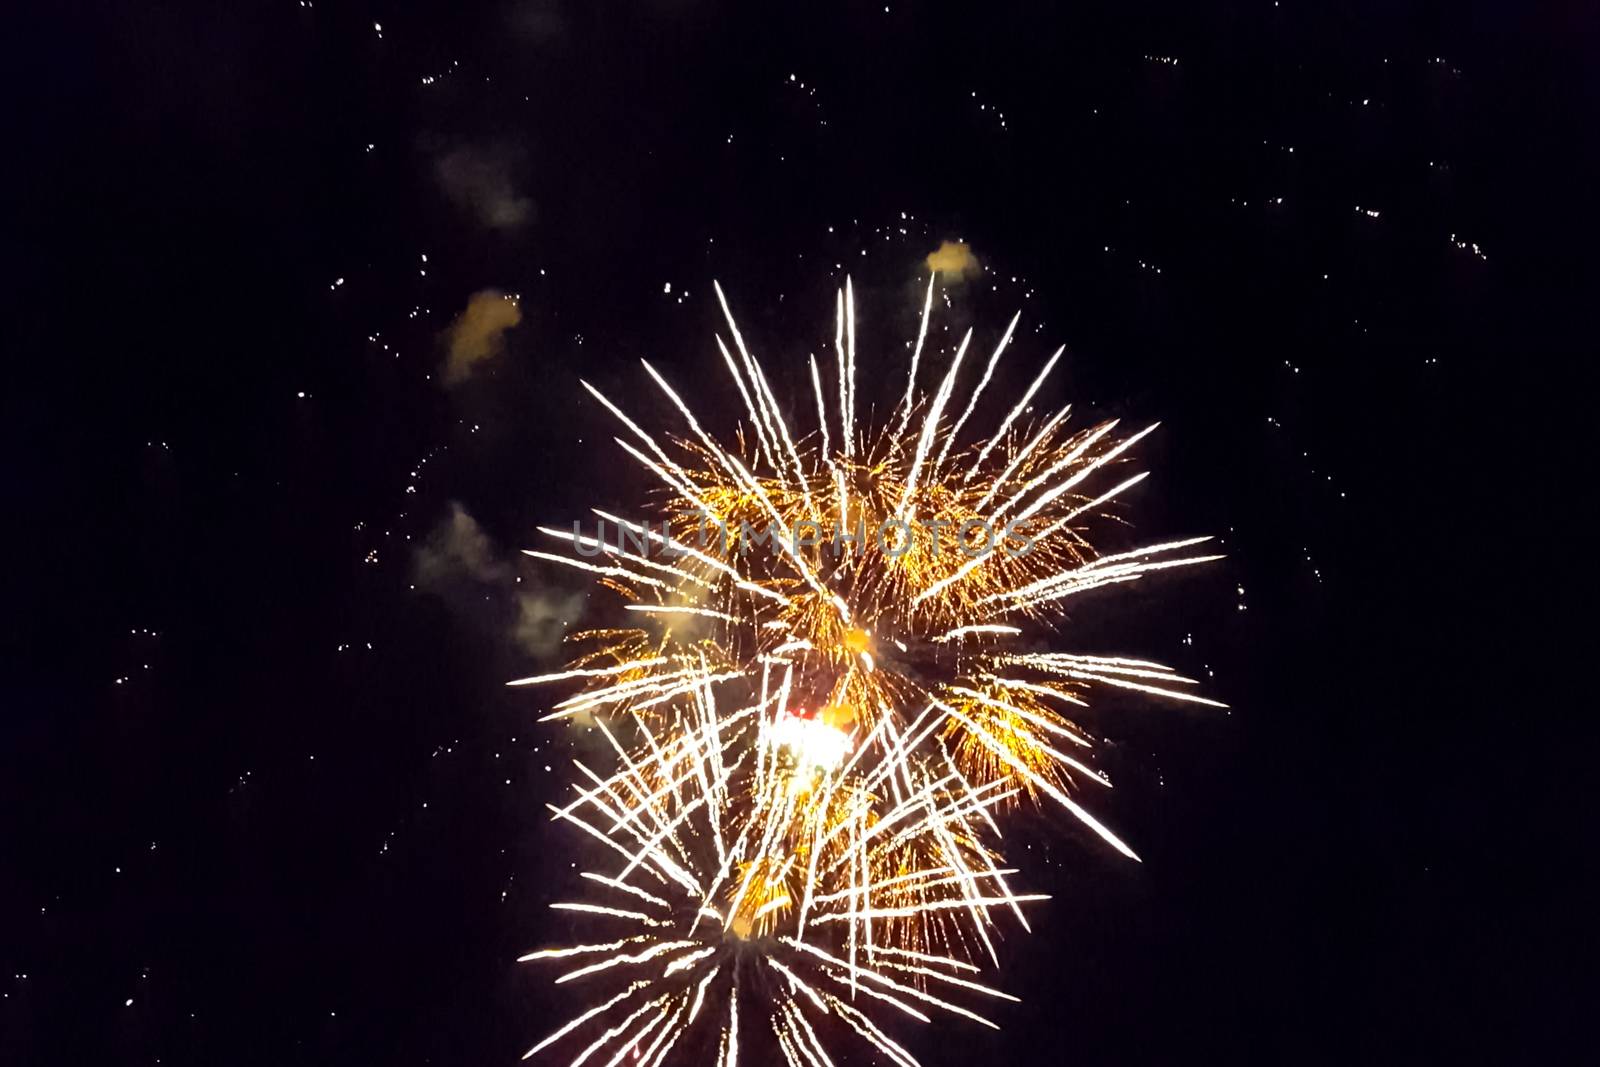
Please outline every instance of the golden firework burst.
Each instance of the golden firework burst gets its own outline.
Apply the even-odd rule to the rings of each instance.
[[[510,683],[573,685],[545,718],[591,715],[616,759],[604,773],[579,763],[574,801],[552,811],[607,847],[615,868],[583,876],[610,898],[556,905],[616,925],[615,937],[525,957],[581,961],[560,983],[606,974],[615,991],[533,1048],[530,1055],[576,1032],[591,1039],[574,1060],[661,1064],[680,1046],[714,1044],[719,1067],[737,1063],[741,1016],[762,1027],[790,1065],[831,1064],[823,1035],[852,1030],[897,1064],[916,1064],[873,1017],[885,1005],[925,1023],[934,1009],[994,1025],[961,1002],[1007,995],[972,979],[982,959],[998,962],[995,940],[1004,913],[1026,927],[1022,904],[1043,898],[1015,891],[997,849],[997,817],[1021,798],[1058,803],[1123,855],[1135,853],[1075,799],[1081,785],[1110,785],[1090,764],[1091,737],[1069,717],[1098,686],[1217,706],[1167,666],[1123,656],[1046,651],[1062,601],[1088,591],[1220,557],[1184,553],[1209,539],[1192,538],[1099,555],[1091,528],[1144,474],[1124,470],[1132,449],[1154,426],[1123,437],[1115,420],[1071,429],[1069,408],[1037,420],[1031,402],[1063,353],[1059,348],[987,437],[967,438],[969,424],[1019,321],[1014,318],[960,402],[973,337],[969,330],[932,387],[919,380],[936,279],[930,278],[904,396],[880,424],[858,418],[854,296],[849,281],[836,299],[834,375],[810,360],[814,428],[797,433],[798,415],[784,411],[716,286],[732,343],[717,342],[747,415],[727,445],[704,428],[683,396],[647,362],[644,370],[681,418],[661,437],[646,431],[589,383],[586,388],[627,430],[618,442],[662,487],[648,518],[596,512],[595,534],[541,527],[567,551],[529,553],[588,572],[618,595],[637,625],[575,634],[577,652],[567,669]]]

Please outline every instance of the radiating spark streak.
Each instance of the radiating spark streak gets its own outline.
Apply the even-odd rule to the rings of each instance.
[[[675,566],[670,566],[631,552],[600,539],[585,537],[576,533],[541,526],[536,528],[539,532],[551,537],[567,541],[584,549],[591,549],[628,560],[630,564],[641,566],[659,573],[670,575],[679,581],[687,581],[709,589],[711,584],[702,578]],[[536,555],[532,550],[523,550],[525,554]],[[563,562],[569,557],[562,557]]]
[[[661,997],[642,1005],[617,1025],[607,1030],[571,1062],[570,1067],[580,1067],[592,1055],[606,1044],[624,1032],[639,1017],[664,1002],[667,998]]]
[[[933,466],[936,471],[941,470],[952,447],[990,380],[998,360],[1010,341],[1020,317],[1020,310],[1014,316],[993,353],[977,386],[974,390],[965,409],[945,439],[943,447]]]
[[[521,1058],[526,1060],[591,1019],[603,1013],[642,987],[644,983],[634,983],[612,998],[578,1016],[531,1048]]]
[[[1009,484],[1012,475],[1017,470],[1069,415],[1071,410],[1070,405],[1065,407],[1042,426],[1023,448],[1019,450],[1004,470],[995,479],[989,490],[974,504],[974,511],[982,513],[1002,487]]]
[[[733,316],[724,292],[719,283],[713,280],[713,287],[739,352],[752,379],[752,386],[757,396],[770,405],[776,415],[776,402],[772,401],[770,391],[763,392],[765,384],[760,371],[759,364],[749,351]],[[768,464],[778,469],[769,456]],[[772,431],[770,422],[767,430]]]
[[[730,987],[728,1035],[728,1054],[725,1067],[736,1067],[738,1047],[738,985]]]
[[[936,394],[927,416],[920,436],[911,470],[907,477],[906,483],[897,512],[904,515],[917,486],[917,482],[939,424],[943,409],[951,394],[963,358],[971,338],[970,328],[964,336],[956,352],[945,378]]]
[[[763,413],[767,420],[768,433],[774,437],[774,448],[781,458],[783,454],[775,445],[781,439],[792,465],[790,469],[798,483],[802,497],[814,520],[821,521],[813,502],[801,458],[759,362],[746,349],[741,335],[728,313],[729,323],[740,351],[763,405]],[[729,311],[719,286],[717,291],[726,315]]]
[[[793,1017],[792,1000],[778,1000],[776,1011],[772,1023],[773,1032],[786,1063],[791,1067],[822,1067],[802,1041],[798,1028]]]
[[[778,546],[793,563],[803,579],[819,594],[828,598],[839,607],[843,620],[848,623],[849,613],[842,600],[828,590],[819,580],[811,567],[790,543],[790,539],[779,537],[777,541]],[[762,504],[770,518],[782,529],[783,523],[782,518],[766,492],[744,469],[737,459],[733,459],[735,464],[748,481],[755,485],[757,498]]]
[[[643,811],[630,806],[630,802],[623,796],[623,788],[630,785],[625,774],[614,775],[608,779],[603,779],[580,761],[573,760],[573,765],[594,784],[594,788],[587,791],[581,791],[578,799],[562,809],[550,808],[555,814],[552,818],[566,818],[585,804],[593,805],[600,813],[613,817],[607,834],[615,834],[618,829],[627,828],[631,836],[639,837],[639,832],[630,825],[635,815],[647,815],[653,818],[658,814],[653,811]]]
[[[623,939],[603,944],[574,946],[565,948],[538,950],[519,957],[517,962],[527,962],[548,959],[564,958],[572,955],[589,954],[597,952],[610,951],[641,940],[645,935],[636,935],[635,937]]]
[[[741,356],[744,366],[744,374],[750,379],[748,397],[753,397],[753,402],[748,401],[751,418],[761,442],[762,453],[771,469],[782,471],[780,456],[776,446],[776,434],[771,422],[765,398],[755,370],[741,345]],[[716,337],[717,344],[731,371],[734,365],[731,356],[721,338]],[[741,380],[741,393],[745,391]]]
[[[767,964],[788,980],[791,992],[798,990],[803,993],[823,1012],[827,1011],[826,1005],[820,994],[801,979],[797,974],[775,958],[769,956],[764,959]]]
[[[613,908],[601,905],[590,904],[581,902],[557,902],[550,905],[551,909],[576,911],[622,918],[629,918],[649,922],[651,917],[644,913]]]
[[[820,457],[821,463],[830,472],[838,501],[838,520],[840,529],[848,527],[848,514],[849,498],[842,471],[835,463],[828,433],[828,422],[819,369],[816,359],[813,354],[810,358],[810,368],[817,409],[821,441]]]
[[[621,697],[630,701],[630,706],[636,710],[652,707],[678,696],[688,693],[702,681],[721,681],[744,677],[743,671],[733,671],[698,679],[693,679],[669,688],[657,687],[646,690],[629,691]],[[578,714],[592,707],[618,702],[609,697],[602,699],[597,698],[579,701],[563,707],[558,711],[542,716],[539,721],[550,721]],[[643,695],[647,691],[653,694],[648,700],[632,701],[633,696]]]
[[[810,493],[800,458],[761,366],[749,353],[742,351],[760,401],[768,432],[773,441],[773,450],[778,458],[777,470],[783,474],[786,459],[792,464],[788,470],[800,487],[802,498],[807,502],[808,510],[814,511],[810,504]],[[787,449],[787,457],[783,448],[779,448],[780,440]]]
[[[711,946],[687,955],[667,965],[663,973],[664,978],[684,970],[688,969],[698,962],[720,951],[720,946]]]
[[[814,353],[809,360],[813,388],[817,407],[819,429],[821,436],[821,456],[831,464],[831,447],[829,439],[828,424],[819,369]]]
[[[1115,582],[1136,580],[1145,574],[1180,567],[1192,566],[1224,559],[1220,554],[1170,560],[1124,564],[1114,567],[1080,572],[1032,596],[1017,600],[1020,605],[1030,607],[1065,598],[1098,586]]]
[[[1147,573],[1210,562],[1224,557],[1217,556],[1203,556],[1161,561],[1134,561],[1101,568],[1082,567],[1053,576],[1049,581],[1034,583],[1035,591],[1025,594],[1009,591],[986,598],[979,605],[1002,600],[1012,601],[1017,606],[1031,607],[1054,600],[1062,599],[1088,589],[1115,582],[1136,580]]]
[[[701,979],[697,986],[687,1022],[692,1023],[697,1016],[703,1003],[706,990],[711,981],[716,977],[720,969],[720,965],[715,967]]]
[[[880,954],[908,958],[924,962],[933,963],[975,973],[981,970],[977,966],[962,960],[904,949],[881,946],[876,946],[876,952]]]
[[[712,510],[698,494],[686,475],[680,476],[646,456],[636,448],[620,438],[613,438],[616,444],[659,478],[666,486],[679,494],[701,514],[707,517],[714,517]]]
[[[689,424],[691,429],[706,448],[731,475],[733,470],[725,450],[705,431],[681,397],[647,361],[641,360],[645,368],[660,388],[674,404]]]
[[[891,1005],[900,1011],[924,1023],[932,1022],[930,1016],[897,997],[866,985],[861,985],[851,991],[852,1000],[858,994],[870,997]],[[831,969],[825,968],[820,972],[830,980],[845,988],[849,988],[849,982]]]
[[[1065,692],[1049,686],[1010,677],[994,677],[995,681],[1009,688],[1020,689],[1045,695],[1081,707],[1088,707],[1087,702]],[[1069,734],[1079,744],[1088,747],[1088,742]]]
[[[698,561],[734,579],[738,588],[776,601],[781,604],[789,604],[789,598],[774,590],[745,579],[743,575],[731,566],[673,538],[660,534],[646,526],[642,527],[595,508],[594,513],[601,518],[637,533],[641,533],[651,540],[662,545],[674,552],[692,557]]]
[[[1048,661],[1070,661],[1075,663],[1109,667],[1122,667],[1155,671],[1172,675],[1173,669],[1157,662],[1127,657],[1110,657],[1079,653],[1045,652],[1047,653],[1029,653],[1030,657],[1042,658]]]
[[[793,901],[786,895],[768,902],[760,907],[754,914],[753,918],[758,920],[764,916],[780,909],[789,907]]]
[[[915,999],[965,1017],[996,1030],[998,1025],[983,1017],[954,1004],[912,987],[895,981],[876,971],[860,968],[831,956],[814,946],[797,942],[790,938],[784,938],[784,942],[804,951],[823,958],[836,965],[847,969],[852,975],[878,984]]]
[[[1063,676],[1095,681],[1112,686],[1188,702],[1221,708],[1228,708],[1227,704],[1189,693],[1152,686],[1106,675],[1100,675],[1082,671],[1061,670],[1057,672]]]
[[[1120,453],[1120,446],[1102,455],[1077,474],[1043,493],[1018,514],[1015,521],[1024,522],[1031,518],[1049,504],[1087,478],[1090,473]],[[1148,476],[1147,472],[1141,472],[1108,490],[1087,504],[1081,506],[1064,518],[1056,521],[1063,523],[1084,512],[1107,502],[1138,483]]]
[[[623,1042],[604,1067],[618,1067],[624,1057],[631,1052],[635,1053],[634,1059],[638,1059],[637,1051],[639,1045],[657,1025],[666,1020],[670,1011],[669,1006],[646,1022],[645,1026],[633,1036],[631,1040]],[[668,998],[662,998],[663,1002]]]
[[[1054,573],[1018,589],[989,597],[990,601],[1008,598],[1018,598],[1025,599],[1060,582],[1080,576],[1109,570],[1116,571],[1124,568],[1130,563],[1161,552],[1187,547],[1210,540],[1207,536],[1154,545],[1099,558],[1075,569]],[[1201,557],[1196,561],[1206,561],[1222,557]]]
[[[802,1031],[808,1039],[815,1054],[811,1061],[818,1067],[833,1067],[833,1061],[827,1054],[815,1032],[805,1017],[803,1012],[797,1004],[792,1004],[788,1006],[790,1016],[799,1023]]]
[[[650,614],[668,615],[681,614],[712,618],[736,624],[742,621],[734,616],[710,609],[686,605],[647,605],[632,604],[624,606],[626,610]]]
[[[811,847],[809,851],[808,866],[796,935],[803,938],[808,925],[807,918],[814,899],[818,861],[821,853],[820,838],[823,823],[820,816],[813,818],[811,828]],[[825,804],[832,799],[831,778],[823,802]]]
[[[636,582],[660,589],[670,588],[664,582],[619,566],[598,565],[570,557],[534,550],[523,549],[523,554],[592,573],[620,578],[630,582]]]
[[[930,276],[919,325],[918,335],[913,350],[911,363],[907,378],[906,392],[902,405],[900,421],[894,435],[897,440],[903,436],[912,411],[918,365],[923,346],[926,338],[934,287],[938,272],[932,272]]]
[[[547,809],[553,813],[554,817],[571,822],[631,861],[634,854],[630,852],[622,845],[577,815],[560,811],[553,806],[547,804]],[[674,864],[663,866],[645,868],[664,881],[668,878],[678,881],[692,892],[698,891],[698,887],[689,876]]]
[[[1130,478],[1058,519],[1038,535],[1038,540],[1047,537],[1064,527],[1074,518],[1106,503],[1143,480],[1148,474],[1142,473]],[[1001,550],[999,542],[970,560],[951,576],[931,586],[918,596],[912,603],[919,603],[947,587],[967,577]],[[1082,475],[1056,486],[1041,496],[1012,521],[1018,523],[1025,522],[1045,506],[1071,488],[1081,479]]]
[[[1209,536],[1200,536],[1169,542],[1161,543],[1119,553],[1100,557],[1087,566],[1093,568],[1168,551],[1172,551],[1211,541],[1213,538]],[[1215,556],[1208,559],[1219,559],[1224,557]]]
[[[981,877],[998,877],[1007,874],[1016,873],[1015,869],[988,871],[973,875],[956,872],[954,867],[939,867],[922,870],[880,881],[870,886],[855,886],[817,897],[817,903],[830,902],[847,898],[852,895],[865,896],[871,892],[916,883],[915,887],[922,890],[933,887],[964,882]],[[881,945],[873,945],[871,951],[882,952],[886,951]]]
[[[781,1031],[776,1034],[781,1054],[788,1067],[815,1067],[815,1065],[803,1063],[796,1056],[794,1047],[788,1035]]]
[[[926,912],[953,908],[984,907],[1006,905],[1016,902],[1026,902],[1050,899],[1048,895],[1026,894],[1000,897],[976,897],[956,899],[900,908],[853,909],[848,913],[827,913],[816,916],[811,921],[813,925],[843,921],[864,923],[874,918],[888,918],[914,916]]]
[[[691,669],[681,669],[660,675],[640,677],[580,693],[559,702],[554,706],[559,709],[576,710],[608,703],[618,703],[638,696],[666,692],[687,683],[697,685],[706,679],[704,675]]]
[[[1138,856],[1114,834],[1052,783],[1037,774],[1018,761],[1003,744],[997,741],[977,723],[953,708],[945,708],[951,717],[962,723],[1003,762],[1058,801],[1076,817],[1109,844],[1128,857],[1137,860]]]
[[[540,684],[577,678],[586,678],[606,676],[662,664],[669,661],[664,657],[654,657],[620,664],[610,667],[594,669],[574,669],[556,673],[529,677],[506,683],[513,686]]]
[[[851,895],[848,901],[849,912],[847,917],[849,921],[848,934],[849,941],[848,966],[851,978],[851,989],[853,996],[858,988],[857,978],[858,970],[856,963],[858,948],[858,920],[860,904],[856,895]],[[859,879],[863,877],[865,867],[863,860],[865,855],[859,833],[859,820],[851,820],[852,842],[851,859],[855,870],[852,877]],[[869,925],[866,931],[866,941],[871,942],[871,933]],[[865,886],[869,891],[866,895],[870,897],[870,886]]]
[[[1077,657],[1053,656],[1041,654],[1015,658],[1014,662],[1033,664],[1044,670],[1079,669],[1084,673],[1098,676],[1111,675],[1153,679],[1191,685],[1199,684],[1197,680],[1177,675],[1168,669],[1158,668],[1149,669],[1105,664]]]
[[[951,691],[967,696],[983,704],[1022,718],[1046,731],[1071,740],[1078,741],[1072,732],[1051,722],[1046,718],[1024,708],[998,700],[966,687],[952,686]],[[1040,751],[1081,772],[1097,783],[1109,786],[1109,782],[1092,768],[1040,742],[1034,742]]]
[[[842,447],[844,456],[848,461],[853,455],[853,443],[850,389],[850,372],[849,359],[844,342],[844,294],[836,291],[836,315],[835,348],[839,372],[839,395]]]
[[[671,907],[667,901],[626,882],[591,872],[582,872],[580,876],[640,898],[663,908]]]
[[[965,795],[976,805],[979,797],[978,791],[974,789],[969,778],[961,770],[958,764],[952,757],[944,739],[939,738],[938,747],[944,764],[961,784]],[[1003,835],[990,810],[992,805],[977,807],[979,814],[996,838],[1001,839]],[[1019,921],[1028,930],[1027,922],[1019,909],[1014,909]]]
[[[556,712],[541,718],[558,718],[610,704],[637,708],[641,697],[652,697],[675,693],[697,686],[705,678],[689,670],[676,670],[658,677],[635,678],[631,681],[621,681],[601,689],[594,689],[568,697],[554,706]]]
[[[698,797],[686,805],[673,821],[651,836],[646,845],[636,852],[619,876],[625,877],[649,855],[655,855],[662,841],[667,840],[676,829],[687,821],[699,807],[709,801],[709,797]]]
[[[839,521],[841,530],[849,527],[848,515],[850,498],[848,488],[848,483],[841,468],[830,459],[829,464],[832,469],[835,490],[839,500]]]
[[[685,1027],[681,1021],[687,1007],[680,999],[675,1013],[670,1022],[658,1034],[651,1046],[641,1055],[640,1060],[643,1067],[653,1067],[665,1058],[667,1052],[673,1045]]]
[[[1003,635],[1014,635],[1022,632],[1019,627],[1001,624],[972,624],[957,628],[929,639],[935,643],[946,643],[967,636],[980,634]]]
[[[999,960],[997,951],[987,929],[992,923],[986,907],[973,902],[980,896],[975,874],[961,857],[949,828],[944,822],[932,823],[936,836],[948,854],[956,860],[962,897],[976,934],[992,961],[998,966]],[[1029,929],[1018,901],[1011,899],[1008,905],[1025,929]],[[1002,889],[1006,889],[1004,879],[996,878]]]
[[[693,483],[685,471],[667,455],[653,437],[641,428],[619,408],[589,383],[580,379],[580,384],[588,391],[652,451],[659,463],[652,462],[627,443],[617,439],[618,444],[655,472],[670,486],[685,494],[689,499],[697,499],[692,487]]]
[[[846,334],[848,356],[849,382],[848,416],[844,425],[844,432],[847,438],[847,455],[853,454],[854,445],[856,398],[856,337],[853,288],[851,278],[846,275],[845,298]]]
[[[954,868],[946,867],[939,867],[915,871],[879,881],[874,888],[881,890],[892,888],[934,877],[950,872]],[[845,899],[853,895],[862,896],[868,894],[869,886],[852,885],[831,893],[820,894],[815,897],[815,902],[821,904]]]
[[[1062,471],[1070,469],[1082,459],[1096,443],[1113,431],[1121,420],[1110,420],[1083,436],[1081,440],[1041,473],[1028,481],[992,513],[991,519],[995,520],[1007,513],[1011,508],[1035,489],[1048,482]]]
[[[1056,351],[1030,385],[1022,397],[1003,420],[998,428],[978,454],[974,461],[962,478],[962,485],[966,484],[980,468],[989,455],[1002,439],[1013,423],[1027,408],[1033,397],[1064,352],[1066,346],[1061,346]]]
[[[776,469],[766,438],[766,434],[751,398],[751,394],[725,345],[717,337],[717,346],[737,387],[745,406],[756,434],[759,449],[770,467]]]
[[[864,1014],[825,992],[823,995],[834,1010],[855,1030],[882,1051],[901,1067],[918,1067],[917,1061],[902,1047],[895,1043]]]
[[[676,741],[669,737],[666,751],[657,741],[655,733],[637,708],[629,709],[629,717],[648,745],[652,762],[664,774],[675,773],[681,756],[687,751],[679,748]],[[685,802],[679,788],[687,784],[696,767],[691,766],[691,771],[669,781],[667,788],[671,790],[671,797],[680,805]],[[658,789],[654,797],[664,799],[666,795],[664,791]]]
[[[918,966],[886,962],[881,965],[895,970],[922,975],[953,985],[982,993],[986,995],[1020,1004],[1021,998],[987,986],[958,977],[942,971]]]

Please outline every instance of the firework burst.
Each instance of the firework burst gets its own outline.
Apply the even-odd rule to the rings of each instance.
[[[964,433],[1019,322],[1015,317],[987,358],[972,355],[969,330],[946,366],[920,381],[935,279],[930,279],[904,395],[881,424],[858,417],[854,298],[849,281],[836,299],[834,369],[808,366],[815,410],[803,432],[783,411],[717,286],[731,341],[717,347],[743,401],[747,419],[730,443],[708,433],[681,394],[647,362],[643,369],[682,418],[667,436],[649,434],[589,383],[583,385],[627,430],[617,443],[659,480],[662,492],[649,520],[596,511],[596,535],[541,527],[565,551],[529,554],[588,571],[620,597],[639,625],[574,634],[579,652],[566,670],[510,683],[572,685],[546,719],[590,716],[616,757],[603,772],[577,762],[576,798],[551,812],[603,844],[616,860],[606,872],[584,872],[594,899],[555,905],[594,918],[596,942],[527,955],[572,966],[555,981],[607,983],[594,1005],[530,1050],[583,1042],[572,1062],[659,1064],[696,1042],[733,1067],[754,1025],[791,1065],[832,1064],[824,1042],[852,1032],[899,1065],[917,1061],[882,1028],[877,1015],[901,1013],[923,1022],[948,1013],[989,1025],[981,1002],[1011,996],[975,980],[1007,917],[1026,929],[1024,905],[1043,898],[1015,891],[997,850],[998,819],[1020,800],[1057,803],[1124,856],[1138,857],[1077,799],[1110,783],[1088,763],[1092,739],[1069,717],[1100,686],[1221,707],[1163,664],[1118,656],[1040,650],[1069,597],[1219,556],[1189,552],[1209,539],[1196,537],[1100,556],[1087,531],[1144,473],[1126,473],[1129,452],[1153,427],[1122,437],[1115,421],[1073,429],[1068,408],[1038,421],[1029,405],[1063,353],[1058,349],[987,437]]]

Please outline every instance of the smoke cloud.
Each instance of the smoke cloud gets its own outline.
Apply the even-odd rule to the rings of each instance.
[[[568,592],[546,590],[519,594],[518,599],[519,618],[514,633],[515,640],[522,648],[538,659],[548,659],[555,656],[569,627],[581,617],[585,606],[585,594],[577,591]]]
[[[457,385],[469,378],[479,364],[496,355],[504,348],[504,333],[521,322],[521,312],[516,298],[495,289],[485,289],[472,295],[463,313],[457,318],[448,331],[448,355],[441,378],[446,387]]]
[[[534,213],[534,201],[516,192],[513,153],[497,148],[460,147],[449,152],[435,161],[435,175],[446,196],[459,208],[471,215],[484,227],[499,230],[513,230],[531,221]]]
[[[417,553],[415,571],[417,583],[432,588],[464,579],[482,583],[492,583],[505,580],[511,576],[511,568],[497,557],[492,541],[473,517],[457,502],[451,502],[451,514],[437,526]]]
[[[417,586],[441,597],[457,613],[505,635],[522,650],[540,661],[557,657],[566,631],[582,617],[586,604],[586,593],[552,586],[531,587],[516,581],[516,569],[471,514],[459,502],[452,502],[449,511],[414,554],[414,575]]]
[[[954,280],[960,280],[981,273],[981,265],[966,242],[942,241],[938,249],[928,254],[925,261],[928,269],[950,277]]]

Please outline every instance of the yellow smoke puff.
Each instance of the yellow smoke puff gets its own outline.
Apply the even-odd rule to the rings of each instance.
[[[457,318],[448,331],[448,356],[443,373],[444,385],[455,385],[467,379],[479,363],[498,354],[503,349],[504,332],[520,323],[521,313],[516,298],[495,289],[486,289],[472,295],[464,312]]]
[[[925,261],[928,269],[944,275],[952,275],[960,277],[978,273],[981,269],[981,265],[965,242],[942,241],[938,250],[928,254]]]

